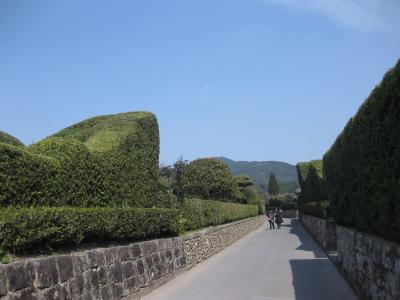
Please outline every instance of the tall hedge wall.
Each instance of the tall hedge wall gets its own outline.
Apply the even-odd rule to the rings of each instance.
[[[238,201],[243,198],[243,194],[240,191],[239,186],[232,175],[230,170],[226,163],[216,158],[203,158],[192,161],[187,167],[185,171],[185,195],[192,197],[198,197],[204,199]]]
[[[158,175],[159,136],[157,120],[153,114],[144,112],[133,112],[92,118],[67,128],[52,136],[27,148],[23,149],[0,143],[0,206],[16,205],[79,206],[120,206],[153,207],[156,202]]]
[[[328,194],[332,212],[338,223],[347,226],[354,227],[362,231],[377,235],[400,242],[400,113],[400,62],[385,75],[382,82],[376,87],[360,108],[356,115],[350,120],[344,130],[324,157],[324,165]]]
[[[298,163],[296,167],[298,175],[299,183],[301,188],[301,192],[299,198],[299,205],[311,202],[316,202],[323,201],[327,199],[325,181],[323,174],[323,165],[322,160],[312,160],[314,161]]]

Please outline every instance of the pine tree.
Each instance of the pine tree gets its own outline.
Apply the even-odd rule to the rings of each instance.
[[[274,173],[271,173],[270,178],[269,176],[268,191],[270,195],[275,195],[279,194],[279,186],[276,178]]]

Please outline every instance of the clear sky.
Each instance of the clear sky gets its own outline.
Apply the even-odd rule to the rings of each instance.
[[[142,110],[154,112],[159,120],[161,139],[160,162],[171,163],[182,155],[187,159],[210,156],[225,156],[237,160],[278,160],[292,163],[320,158],[331,145],[346,123],[384,74],[400,57],[400,1],[393,0],[125,0],[102,1],[98,0],[0,0],[0,129],[20,138],[26,144],[39,140],[67,126],[95,115]]]

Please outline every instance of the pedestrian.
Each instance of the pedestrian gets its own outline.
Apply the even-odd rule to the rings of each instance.
[[[277,210],[277,212],[275,214],[275,223],[277,224],[277,228],[280,229],[281,224],[283,221],[282,216],[279,210]]]
[[[267,215],[268,220],[270,225],[270,229],[274,229],[275,228],[274,223],[275,219],[274,221],[274,213],[270,210]]]

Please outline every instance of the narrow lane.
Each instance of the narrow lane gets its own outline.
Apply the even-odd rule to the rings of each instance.
[[[188,272],[176,278],[143,298],[147,300],[267,300],[273,299],[280,300],[292,299],[309,300],[352,300],[357,298],[349,286],[326,255],[303,228],[296,219],[285,219],[281,229],[269,230],[266,224],[260,228],[213,257],[197,266]]]

